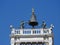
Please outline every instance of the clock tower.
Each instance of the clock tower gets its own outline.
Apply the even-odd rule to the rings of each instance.
[[[20,27],[21,28],[14,28],[11,24],[10,27],[11,31],[10,38],[11,39],[10,42],[11,45],[54,45],[54,40],[53,29],[54,25],[53,27],[52,23],[50,27],[46,27],[46,25],[45,21],[43,21],[41,27],[40,28],[35,28],[35,26],[39,27],[37,26],[39,25],[37,20],[36,17],[35,12],[34,14],[34,9],[32,9],[32,15],[30,20],[29,20],[27,24],[30,26],[32,26],[32,28],[25,28],[26,25],[23,25],[26,23],[23,21],[21,22]]]

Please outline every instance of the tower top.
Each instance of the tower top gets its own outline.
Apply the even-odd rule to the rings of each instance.
[[[11,32],[10,36],[11,42],[10,40],[11,45],[54,45],[54,39],[53,30],[52,30],[54,26],[51,24],[52,25],[48,28],[47,29],[46,24],[44,20],[43,21],[41,27],[42,25],[41,29],[39,24],[39,28],[35,28],[36,25],[37,27],[38,23],[36,19],[36,16],[34,12],[34,8],[32,8],[32,13],[31,18],[29,22],[27,21],[28,22],[22,21],[20,23],[20,28],[14,28],[11,24],[10,26]],[[30,25],[31,27],[32,25],[32,30],[31,28],[27,28],[27,29],[24,27],[28,25],[25,25],[26,23]]]

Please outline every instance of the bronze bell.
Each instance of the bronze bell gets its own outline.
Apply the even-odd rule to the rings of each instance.
[[[29,26],[30,24],[33,28],[35,28],[33,27],[38,25],[37,19],[36,21],[36,17],[34,13],[34,9],[32,7],[32,14],[31,18],[29,22]]]

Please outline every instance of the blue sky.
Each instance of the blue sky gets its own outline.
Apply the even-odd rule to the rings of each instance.
[[[40,25],[44,19],[45,20],[47,24],[47,27],[50,27],[50,24],[54,24],[54,30],[53,28],[54,34],[54,44],[56,45],[60,45],[59,41],[60,43],[60,34],[59,36],[60,32],[60,27],[59,29],[60,25],[60,0],[0,0],[0,44],[3,45],[10,45],[10,39],[9,34],[10,36],[10,31],[11,31],[9,26],[10,26],[11,23],[14,27],[19,27],[20,26],[20,22],[21,20],[28,21],[30,19],[31,13],[31,9],[34,8],[35,9],[35,13],[37,17],[37,19]]]

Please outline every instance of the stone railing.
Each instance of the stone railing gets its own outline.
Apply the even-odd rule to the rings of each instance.
[[[51,31],[50,29],[12,29],[11,34],[15,34],[24,35],[29,35],[36,34],[34,35],[38,34],[36,35],[43,34],[48,34],[49,33],[50,35]]]

